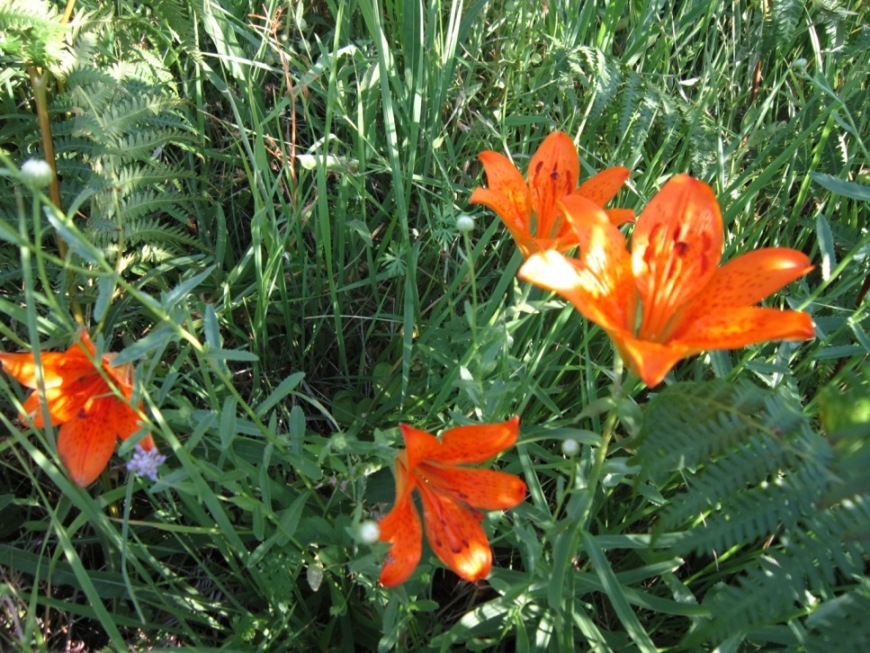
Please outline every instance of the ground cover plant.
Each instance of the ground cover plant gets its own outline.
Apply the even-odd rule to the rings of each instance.
[[[609,0],[574,2],[332,0],[250,3],[0,0],[0,576],[0,650],[597,650],[846,651],[870,647],[867,541],[870,536],[870,337],[870,159],[868,155],[870,11],[860,3]]]

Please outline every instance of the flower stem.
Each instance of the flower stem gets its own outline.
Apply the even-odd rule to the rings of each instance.
[[[59,212],[63,212],[56,162],[48,105],[46,89],[48,82],[48,72],[42,72],[34,66],[29,66],[27,70],[30,77],[45,160],[49,165],[53,173],[52,180],[49,186],[49,195],[52,203]],[[70,297],[70,307],[76,322],[80,325],[84,325],[84,315],[81,307],[77,301]],[[59,234],[54,234],[60,259],[65,259],[68,252],[68,247]],[[71,269],[67,269],[67,278],[72,285],[75,276]],[[70,296],[74,293],[70,288]]]
[[[473,345],[473,350],[477,352],[477,322],[476,318],[478,309],[478,300],[476,282],[476,272],[474,266],[473,248],[472,247],[469,232],[465,231],[462,234],[465,251],[465,257],[469,272],[471,289],[471,301],[472,309],[469,317],[469,321],[472,333]]]
[[[596,493],[601,480],[609,448],[609,444],[613,437],[617,419],[617,406],[623,390],[622,380],[623,362],[617,353],[614,362],[614,372],[611,393],[614,404],[608,414],[602,431],[601,442],[595,453],[592,468],[589,475],[587,484],[588,498],[581,516],[579,523],[588,528],[588,522],[591,518]]]

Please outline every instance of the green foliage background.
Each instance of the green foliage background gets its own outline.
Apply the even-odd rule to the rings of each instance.
[[[870,235],[868,9],[841,0],[727,3],[706,0],[490,1],[294,0],[253,5],[225,0],[77,3],[67,24],[60,5],[30,0],[0,0],[0,349],[65,349],[81,311],[100,348],[134,364],[151,431],[168,461],[154,485],[123,472],[133,442],[123,444],[102,484],[80,491],[57,463],[53,430],[26,429],[15,419],[25,390],[0,376],[0,650],[102,649],[351,650],[865,650],[870,644],[868,579],[870,388],[867,288]],[[685,360],[652,392],[629,377],[614,387],[612,349],[605,335],[555,298],[515,279],[520,257],[496,217],[467,200],[483,179],[476,155],[487,148],[511,154],[520,168],[552,129],[566,130],[578,144],[585,176],[613,164],[632,168],[631,182],[613,204],[641,209],[669,175],[686,171],[714,186],[727,224],[725,259],[762,246],[781,245],[806,251],[817,268],[767,303],[809,311],[818,329],[814,342],[769,344]],[[519,508],[486,516],[496,561],[489,581],[473,587],[444,570],[428,551],[412,579],[394,591],[376,585],[386,546],[360,543],[356,527],[389,509],[400,420],[434,432],[453,424],[504,419],[521,415],[521,441],[496,464],[528,482],[531,496]],[[23,187],[18,167],[28,157],[44,157],[34,80],[43,78],[60,181],[61,211]],[[477,218],[477,230],[464,241],[454,222],[464,212]],[[578,457],[561,454],[568,438],[582,443]]]

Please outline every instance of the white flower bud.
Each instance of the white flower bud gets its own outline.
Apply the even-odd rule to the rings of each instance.
[[[580,449],[580,446],[578,441],[572,438],[569,438],[562,441],[562,451],[564,455],[568,457],[572,457],[578,454]]]
[[[324,575],[323,568],[319,561],[315,561],[306,568],[306,579],[310,588],[313,592],[317,592],[322,583]]]
[[[807,60],[804,58],[798,58],[793,61],[792,67],[798,70],[802,71],[807,68]]]
[[[54,178],[54,174],[52,168],[46,161],[39,159],[29,159],[22,164],[21,169],[22,179],[26,185],[34,189],[44,188],[50,184]]]
[[[380,540],[380,528],[377,522],[370,520],[365,520],[359,524],[358,533],[359,538],[363,543],[372,544]]]
[[[473,231],[475,224],[474,218],[468,215],[461,215],[457,217],[456,224],[457,229],[461,232],[466,233]]]

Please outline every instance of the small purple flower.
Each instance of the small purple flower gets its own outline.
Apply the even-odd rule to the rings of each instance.
[[[166,461],[166,456],[159,453],[156,448],[147,451],[137,444],[131,458],[127,464],[128,471],[134,473],[140,477],[147,477],[153,482],[157,480],[158,467]]]

